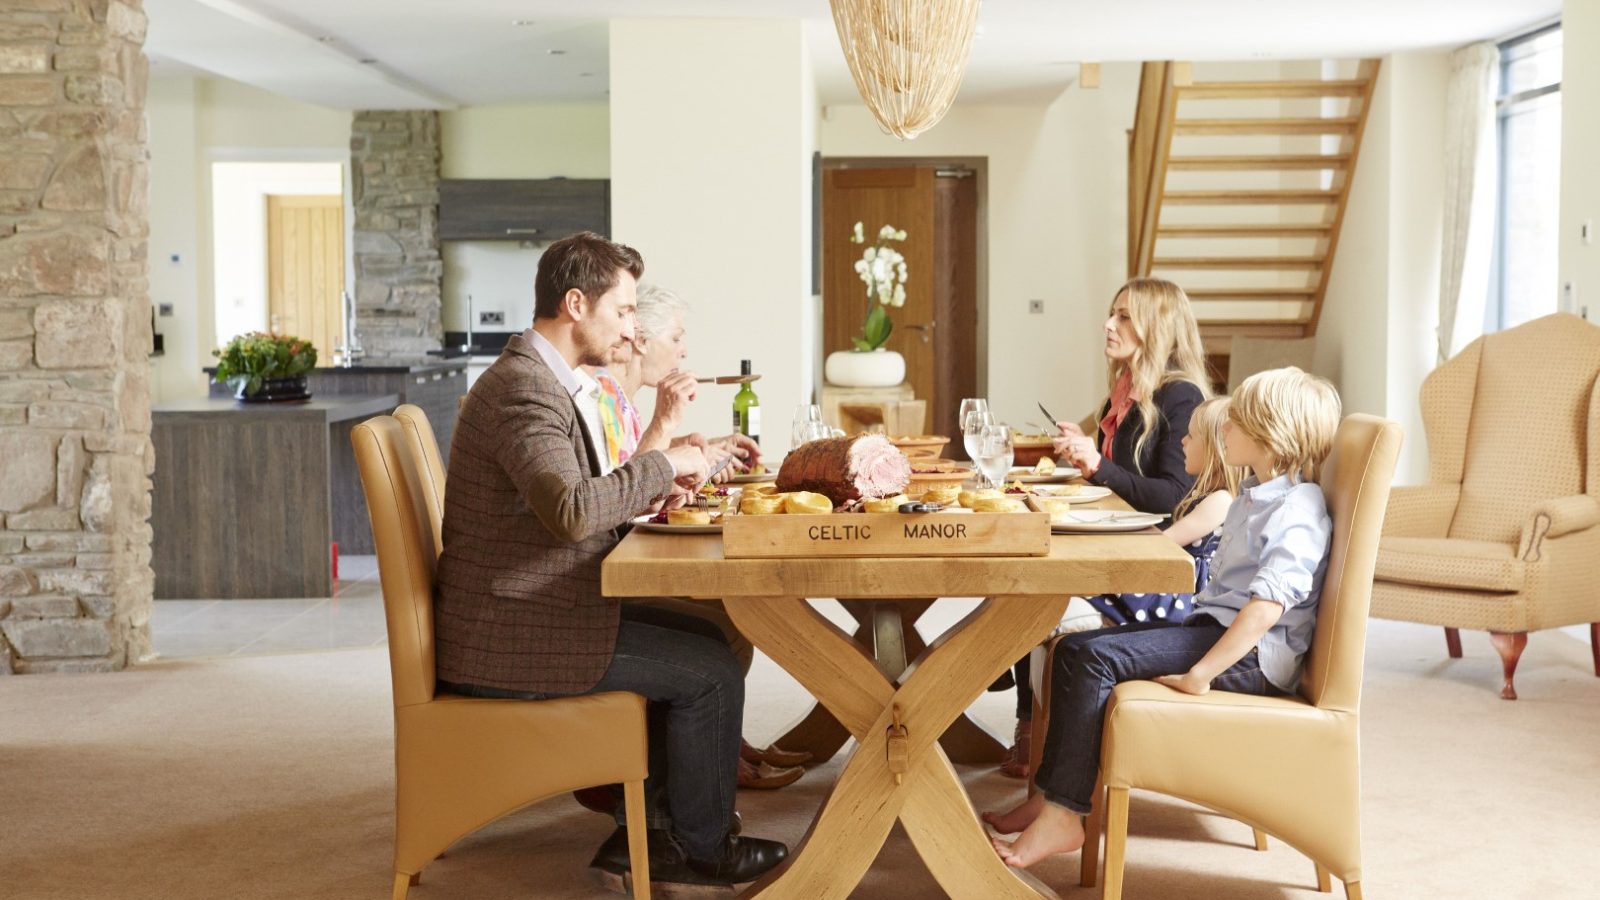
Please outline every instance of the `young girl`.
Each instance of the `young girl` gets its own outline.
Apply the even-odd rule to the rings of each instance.
[[[1224,461],[1250,470],[1227,514],[1210,581],[1185,623],[1147,622],[1070,635],[1056,647],[1050,722],[1041,768],[1034,776],[1039,791],[1019,806],[989,821],[1000,833],[1022,832],[1013,843],[994,838],[996,852],[1009,866],[1026,867],[1050,855],[1080,849],[1085,837],[1080,817],[1089,813],[1097,776],[1104,711],[1112,690],[1121,680],[1154,679],[1176,690],[1202,695],[1212,688],[1252,694],[1292,693],[1298,684],[1303,658],[1312,641],[1332,528],[1320,487],[1314,481],[1331,447],[1340,417],[1339,397],[1329,383],[1292,367],[1260,373],[1246,380],[1234,395],[1223,428]]]
[[[1192,412],[1187,433],[1182,439],[1184,471],[1195,478],[1194,485],[1172,511],[1173,523],[1163,533],[1194,556],[1196,572],[1194,593],[1135,593],[1087,597],[1088,602],[1114,625],[1154,621],[1182,622],[1192,609],[1193,594],[1201,591],[1210,580],[1211,563],[1221,536],[1220,531],[1229,507],[1237,493],[1242,474],[1240,467],[1228,465],[1223,459],[1222,427],[1227,418],[1228,398],[1218,397],[1203,402]]]

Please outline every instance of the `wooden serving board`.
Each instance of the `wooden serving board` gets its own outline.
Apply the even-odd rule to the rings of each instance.
[[[1012,556],[1044,556],[1050,549],[1049,516],[1043,513],[967,513],[943,512],[919,514],[883,513],[841,513],[826,515],[735,515],[724,518],[723,553],[725,558],[751,558]]]

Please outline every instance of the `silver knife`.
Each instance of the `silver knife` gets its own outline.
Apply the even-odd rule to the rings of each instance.
[[[716,475],[720,473],[730,465],[735,458],[735,454],[730,453],[722,462],[709,472],[701,487],[711,484]]]
[[[1059,425],[1057,424],[1060,420],[1055,417],[1039,402],[1038,407],[1043,413],[1051,424],[1059,429]]]

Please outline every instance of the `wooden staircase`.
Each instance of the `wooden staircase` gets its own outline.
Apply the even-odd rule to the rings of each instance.
[[[1299,338],[1315,335],[1355,171],[1379,60],[1332,63],[1200,63],[1213,70],[1271,70],[1279,78],[1196,81],[1192,62],[1144,63],[1135,126],[1129,137],[1129,276],[1156,275],[1182,284],[1193,302],[1210,362],[1225,377],[1232,336]]]

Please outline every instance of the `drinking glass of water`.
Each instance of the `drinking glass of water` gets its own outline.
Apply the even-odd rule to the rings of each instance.
[[[985,429],[994,424],[994,417],[985,410],[981,412],[966,413],[966,419],[962,424],[962,444],[966,449],[966,457],[973,461],[973,468],[978,468],[978,457],[982,455],[981,442]],[[978,472],[978,487],[984,487],[984,471],[979,467]]]
[[[978,469],[990,487],[999,487],[1003,482],[1012,465],[1014,456],[1011,430],[1008,425],[991,423],[983,426],[979,431],[977,437],[977,454],[974,459]]]
[[[791,447],[795,447],[811,439],[812,423],[822,423],[822,418],[820,406],[815,404],[799,404],[796,408],[793,420],[791,434]]]

